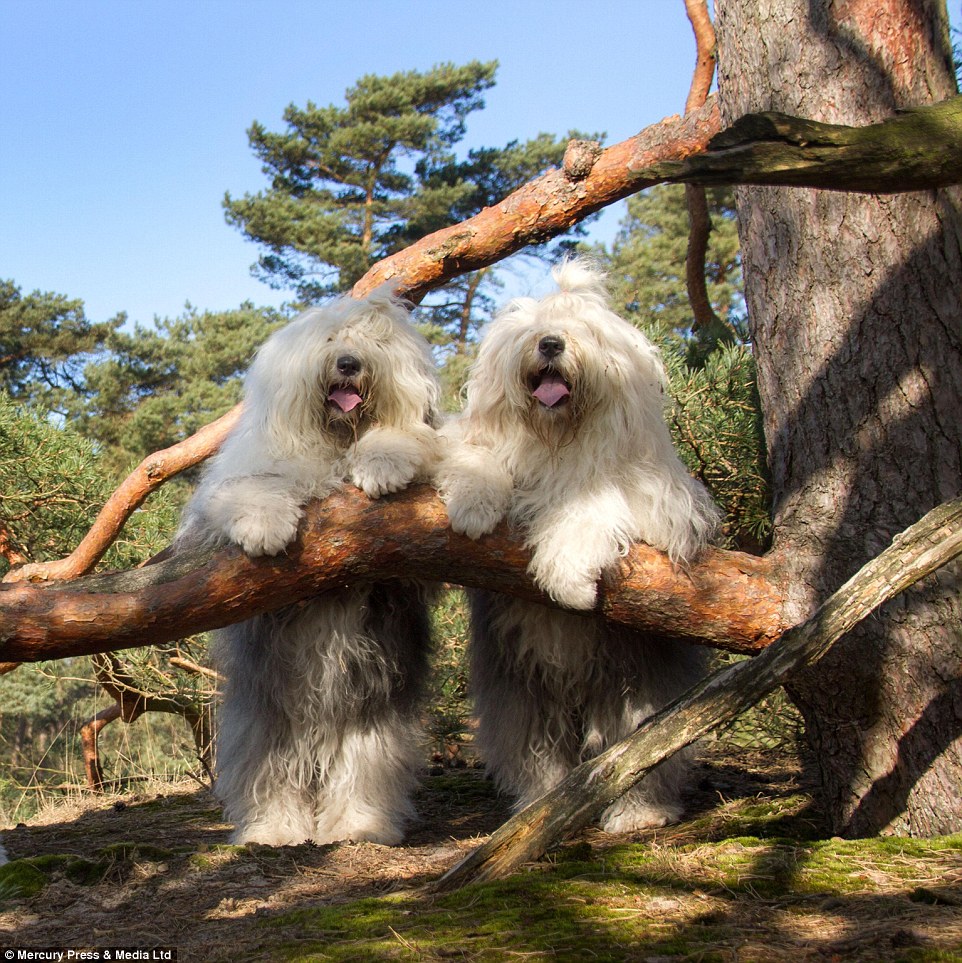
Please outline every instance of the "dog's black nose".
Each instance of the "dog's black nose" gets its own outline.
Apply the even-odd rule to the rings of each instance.
[[[565,348],[565,343],[562,337],[556,336],[545,336],[540,339],[538,347],[541,354],[545,357],[550,359],[563,352]]]
[[[361,370],[362,365],[359,359],[352,355],[342,355],[337,359],[336,364],[338,373],[346,377],[352,377],[357,375]]]

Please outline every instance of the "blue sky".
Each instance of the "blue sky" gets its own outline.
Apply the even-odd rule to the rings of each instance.
[[[53,291],[84,300],[89,318],[102,321],[124,310],[136,321],[180,314],[187,300],[200,309],[229,309],[248,299],[257,304],[279,304],[288,297],[249,276],[258,249],[224,221],[221,203],[226,190],[237,196],[262,189],[266,182],[247,144],[246,130],[255,118],[274,131],[282,129],[282,113],[287,103],[342,103],[344,91],[362,74],[429,68],[439,62],[498,59],[501,66],[485,109],[472,115],[463,147],[498,146],[545,131],[560,135],[570,129],[605,132],[611,144],[684,107],[695,47],[681,0],[476,0],[340,0],[0,0],[0,278],[13,280],[24,291]],[[620,216],[615,208],[593,229],[597,238],[610,240]]]
[[[500,60],[497,86],[486,94],[486,108],[471,116],[465,146],[498,146],[545,131],[560,134],[570,129],[605,131],[611,144],[684,107],[695,47],[681,0],[605,0],[596,4],[558,0],[489,0],[485,2],[245,0],[0,0],[0,278],[12,279],[25,293],[40,289],[83,299],[91,320],[104,320],[124,310],[136,321],[180,314],[187,300],[199,308],[225,309],[249,299],[258,304],[279,304],[287,297],[249,276],[258,249],[224,221],[221,203],[226,190],[237,196],[262,189],[266,182],[247,144],[246,130],[254,119],[277,131],[287,103],[342,103],[344,90],[363,74],[427,68],[444,61]],[[597,230],[608,239],[618,223],[613,214]]]

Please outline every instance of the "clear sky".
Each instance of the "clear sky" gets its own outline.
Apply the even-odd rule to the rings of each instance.
[[[344,91],[363,74],[427,68],[444,61],[500,60],[497,84],[486,96],[486,108],[471,115],[465,146],[498,146],[545,131],[560,135],[572,128],[607,133],[607,144],[624,139],[650,123],[683,109],[695,50],[682,0],[478,0],[340,0],[0,0],[0,278],[13,280],[24,293],[40,289],[83,299],[89,319],[100,321],[126,310],[132,321],[179,315],[188,301],[200,309],[227,309],[249,299],[258,304],[279,304],[288,297],[251,278],[249,270],[259,250],[225,222],[221,204],[226,191],[238,196],[267,186],[247,142],[246,130],[255,118],[273,130],[283,130],[282,113],[288,103],[342,104]],[[608,240],[618,223],[613,214],[597,230]]]

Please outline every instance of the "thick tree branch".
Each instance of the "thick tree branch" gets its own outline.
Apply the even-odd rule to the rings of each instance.
[[[734,184],[805,187],[867,193],[895,193],[934,189],[962,183],[962,95],[935,104],[902,111],[880,123],[862,127],[826,124],[778,113],[748,114],[712,139],[706,151],[663,166],[664,180],[706,184]]]
[[[807,622],[788,631],[755,659],[735,663],[720,671],[644,723],[632,736],[573,770],[561,784],[508,821],[484,843],[444,875],[436,885],[437,890],[453,890],[471,882],[501,878],[544,853],[551,846],[584,827],[656,765],[701,737],[726,725],[805,666],[818,661],[836,641],[879,606],[930,573],[962,555],[962,498],[935,509],[895,539],[893,544],[830,597]]]
[[[559,169],[553,169],[515,191],[502,201],[459,224],[441,230],[376,264],[355,286],[352,293],[359,298],[386,281],[395,281],[399,292],[416,301],[451,278],[490,265],[529,245],[541,243],[567,230],[591,214],[663,179],[662,166],[681,163],[686,157],[706,151],[709,139],[721,129],[714,97],[706,105],[683,118],[672,116],[605,150],[578,150],[578,162],[568,161]]]
[[[478,586],[550,604],[525,573],[529,557],[519,536],[504,528],[477,542],[451,532],[443,505],[431,489],[420,488],[374,502],[352,488],[309,506],[298,540],[281,556],[251,560],[236,548],[182,553],[134,571],[57,583],[19,583],[0,586],[0,660],[34,661],[116,650],[170,640],[238,621],[257,613],[356,582],[403,577]],[[609,619],[739,652],[754,652],[766,646],[784,630],[781,593],[764,560],[734,552],[712,551],[687,571],[677,570],[663,554],[640,544],[626,557],[620,575],[601,587],[598,608]]]

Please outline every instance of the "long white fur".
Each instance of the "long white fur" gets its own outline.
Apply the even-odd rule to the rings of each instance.
[[[529,571],[543,591],[568,610],[592,610],[599,578],[638,540],[663,550],[680,566],[696,556],[715,531],[719,516],[706,491],[690,477],[674,450],[664,417],[666,376],[657,350],[640,331],[610,311],[602,275],[584,260],[572,260],[553,271],[559,291],[540,300],[521,298],[507,305],[486,331],[467,384],[464,414],[446,431],[449,446],[437,479],[453,528],[477,539],[504,519],[523,529],[532,555]],[[598,616],[587,617],[482,592],[472,592],[472,680],[480,724],[479,745],[500,784],[524,806],[560,780],[575,765],[633,731],[639,723],[694,682],[703,672],[700,650],[610,625]],[[602,825],[611,832],[662,824],[678,819],[685,763],[677,757],[657,769],[602,816]],[[571,390],[566,404],[546,407],[532,394],[532,381],[547,365],[564,377]],[[541,349],[544,338],[561,340],[564,349],[549,361]]]
[[[348,587],[218,631],[214,654],[228,681],[218,719],[214,788],[235,828],[234,841],[283,845],[312,840],[318,844],[347,839],[397,843],[413,813],[418,699],[427,669],[429,626],[425,590],[414,582]],[[428,346],[409,323],[408,311],[383,288],[362,301],[343,298],[304,313],[267,339],[247,373],[242,419],[208,467],[184,516],[179,540],[193,544],[235,543],[252,556],[280,553],[295,537],[305,503],[349,481],[374,498],[431,476],[438,454],[435,430],[440,393]],[[349,381],[365,399],[350,415],[329,403],[332,387]],[[337,367],[349,356],[361,369],[347,379]]]

